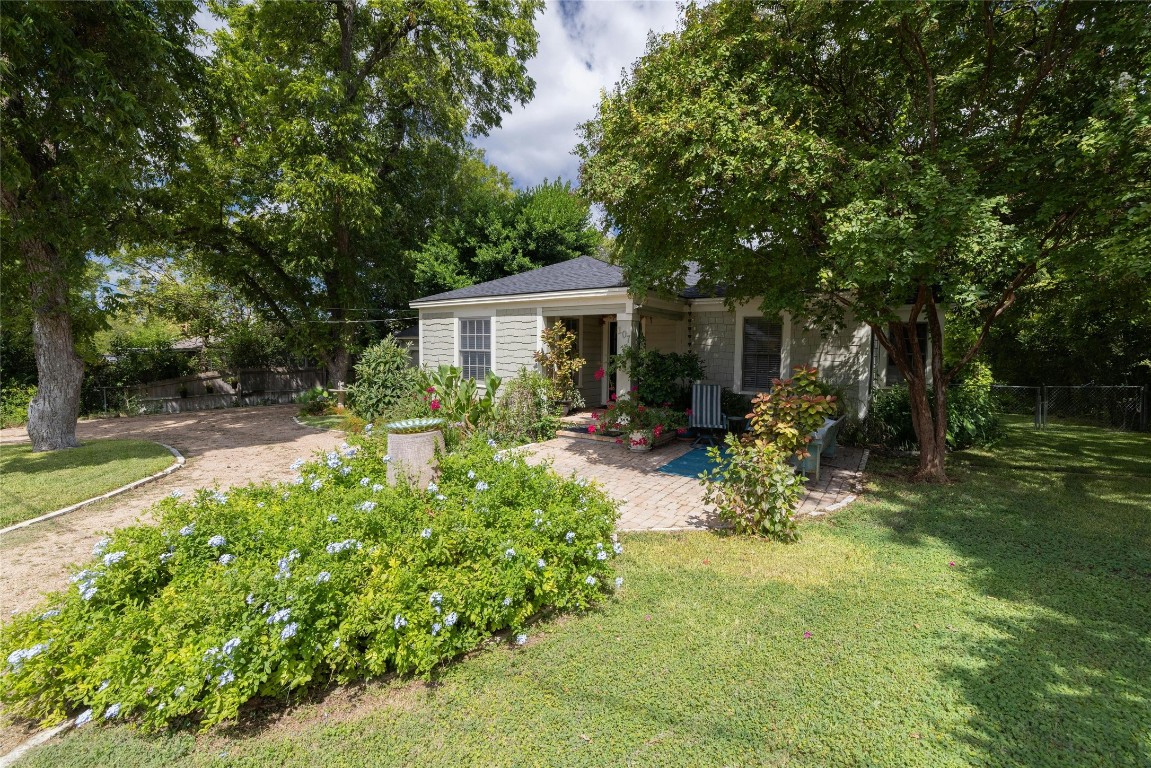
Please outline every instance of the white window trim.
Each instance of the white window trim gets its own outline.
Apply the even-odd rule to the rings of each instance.
[[[489,349],[490,361],[489,370],[494,372],[497,367],[497,352],[496,348],[497,328],[496,316],[483,313],[456,314],[454,325],[453,357],[454,363],[458,368],[463,369],[462,352],[460,345],[461,325],[461,320],[489,320]],[[485,379],[474,379],[480,389],[486,389],[486,376]]]
[[[424,341],[425,329],[426,322],[423,312],[418,312],[417,319],[417,342],[419,351],[418,354],[418,368],[424,368],[424,350],[426,349]]]
[[[744,329],[744,321],[748,318],[763,318],[764,314],[755,306],[744,305],[736,309],[735,316],[735,329],[734,378],[731,389],[739,394],[753,395],[765,390],[745,390],[742,385],[742,364]],[[779,315],[782,326],[780,372],[780,378],[786,378],[786,373],[791,370],[790,350],[792,333],[792,325],[790,313],[784,312]]]

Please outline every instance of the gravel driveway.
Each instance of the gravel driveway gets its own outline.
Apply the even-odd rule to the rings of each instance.
[[[0,540],[0,618],[35,605],[42,592],[66,586],[70,565],[86,559],[103,532],[148,518],[148,509],[158,500],[178,488],[188,491],[201,487],[242,485],[254,482],[287,480],[293,475],[288,466],[296,458],[342,443],[342,435],[300,426],[291,419],[299,407],[290,405],[194,412],[81,422],[76,430],[80,439],[129,438],[153,440],[173,446],[188,459],[184,468],[156,482],[76,512],[3,535]],[[0,430],[0,445],[28,441],[24,428]]]

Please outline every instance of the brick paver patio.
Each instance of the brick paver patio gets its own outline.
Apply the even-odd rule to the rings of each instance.
[[[702,484],[697,479],[658,472],[658,468],[691,450],[689,442],[678,441],[649,452],[632,452],[624,446],[576,437],[558,437],[551,440],[522,447],[531,463],[550,460],[560,474],[574,474],[600,482],[609,495],[621,502],[621,515],[618,528],[622,531],[667,531],[721,527],[712,506],[704,504]],[[867,451],[841,446],[835,459],[824,459],[819,482],[809,480],[806,494],[797,513],[799,517],[819,516],[841,508],[855,499],[860,490],[862,473],[867,459]]]

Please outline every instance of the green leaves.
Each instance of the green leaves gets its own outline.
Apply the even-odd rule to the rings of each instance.
[[[546,180],[538,186],[513,193],[510,178],[485,163],[479,156],[463,159],[459,173],[459,192],[463,198],[454,210],[448,211],[426,243],[405,255],[414,263],[417,296],[424,296],[484,281],[491,280],[580,256],[594,256],[603,238],[591,223],[590,204],[565,182]]]
[[[535,352],[533,356],[541,371],[550,383],[550,399],[554,401],[567,401],[575,407],[582,407],[583,401],[576,385],[575,377],[580,369],[585,365],[585,360],[576,354],[578,348],[576,334],[568,329],[559,319],[553,325],[544,329],[541,335],[543,348]]]
[[[189,719],[205,726],[236,717],[239,707],[255,695],[277,696],[327,677],[350,681],[391,671],[422,674],[480,645],[501,629],[519,631],[543,608],[584,609],[600,598],[610,577],[616,510],[599,489],[495,452],[481,441],[442,459],[435,487],[384,486],[383,436],[300,465],[299,484],[250,486],[221,492],[200,491],[191,502],[167,499],[157,509],[158,524],[117,530],[66,592],[52,594],[44,605],[0,629],[0,650],[11,662],[0,679],[0,697],[14,716],[47,721],[91,707],[97,719],[130,719],[151,730]]]
[[[300,330],[303,344],[328,362],[334,380],[346,380],[347,353],[364,329],[353,322],[388,316],[411,300],[413,264],[406,254],[427,241],[461,196],[454,185],[470,172],[465,138],[496,126],[512,104],[530,98],[534,86],[524,69],[537,44],[532,22],[541,5],[535,0],[492,3],[342,0],[334,3],[214,2],[210,8],[227,24],[216,32],[209,73],[214,102],[198,116],[198,150],[177,182],[175,236],[217,279],[233,286],[265,313]],[[434,279],[455,280],[450,252],[444,251],[445,267],[431,269]]]
[[[411,366],[411,357],[407,348],[390,336],[363,351],[355,368],[357,381],[348,391],[351,406],[359,416],[367,421],[373,421],[405,397],[409,396],[414,388],[416,373]]]
[[[722,447],[709,447],[708,454],[716,466],[702,474],[706,503],[715,504],[720,518],[733,526],[736,532],[763,536],[784,541],[793,541],[799,537],[793,517],[804,491],[805,478],[797,473],[789,462],[790,454],[777,445],[763,439],[751,439],[745,442],[729,433]]]
[[[915,296],[926,297],[924,314],[944,307],[977,328],[995,324],[1033,273],[1093,257],[1126,264],[1137,275],[1151,262],[1147,223],[1151,204],[1151,119],[1146,92],[1151,9],[1145,4],[1042,4],[1026,11],[1014,5],[936,4],[785,3],[766,7],[734,0],[687,8],[682,29],[652,40],[647,53],[601,103],[597,116],[583,127],[581,182],[584,193],[603,206],[632,286],[640,290],[682,288],[687,262],[697,262],[704,288],[723,285],[727,301],[759,300],[765,312],[787,311],[828,328],[845,321],[869,323],[878,335]],[[920,444],[928,456],[934,428],[924,406]],[[954,359],[970,360],[985,336],[979,332]],[[922,376],[910,382],[920,404],[927,385]],[[957,371],[941,372],[944,386]]]

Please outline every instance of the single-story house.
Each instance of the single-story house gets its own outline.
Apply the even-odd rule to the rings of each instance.
[[[611,394],[609,376],[597,380],[594,374],[613,355],[642,334],[649,348],[667,352],[697,352],[706,367],[706,381],[749,395],[770,389],[771,382],[800,364],[817,367],[821,378],[842,389],[850,411],[864,415],[872,390],[899,382],[899,373],[866,324],[848,321],[844,328],[828,336],[789,314],[765,317],[754,300],[728,310],[722,297],[698,290],[698,275],[689,275],[688,284],[677,296],[635,298],[630,292],[622,268],[586,256],[530,271],[422,298],[410,303],[419,313],[419,347],[422,366],[459,365],[466,375],[482,380],[488,369],[503,377],[514,376],[521,367],[535,367],[533,355],[542,346],[541,331],[559,319],[577,334],[578,354],[586,360],[576,383],[589,406],[606,404]],[[622,372],[613,384],[623,392],[631,384]],[[917,328],[921,342],[927,344],[926,321]]]

